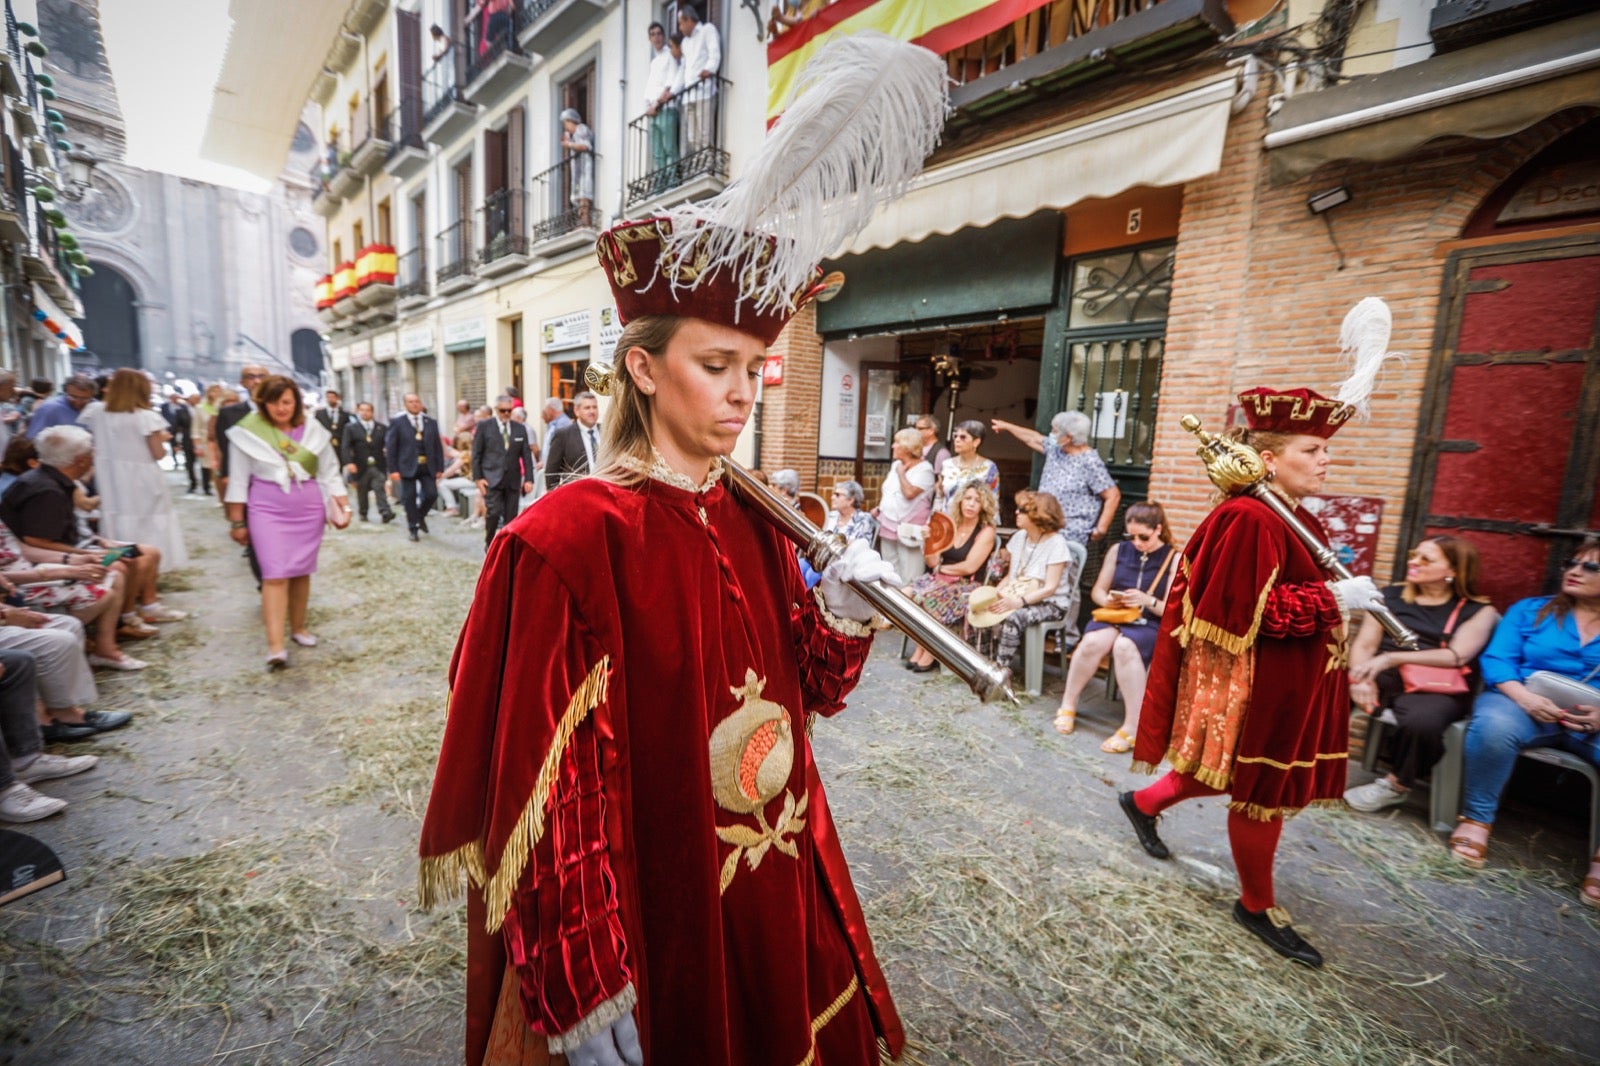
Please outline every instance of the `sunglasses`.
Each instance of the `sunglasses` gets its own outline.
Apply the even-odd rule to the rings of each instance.
[[[1565,571],[1577,567],[1589,574],[1600,574],[1600,562],[1592,560],[1582,560],[1575,558],[1570,558],[1562,564],[1562,570]]]
[[[1157,532],[1138,533],[1128,532],[1124,534],[1124,539],[1138,541],[1156,539],[1159,535]]]
[[[496,411],[499,414],[503,414],[508,415],[514,412],[512,408],[497,408]]]

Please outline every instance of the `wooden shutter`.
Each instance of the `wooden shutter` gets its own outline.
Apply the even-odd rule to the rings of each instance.
[[[421,129],[422,28],[420,14],[397,9],[398,61],[400,101],[400,127],[390,133],[398,140],[415,138]]]
[[[505,187],[506,177],[506,162],[507,132],[503,130],[486,130],[483,135],[484,139],[484,191],[486,196],[497,192]]]
[[[510,189],[509,200],[508,227],[513,234],[520,236],[524,231],[524,210],[526,142],[526,116],[524,108],[519,106],[509,112],[507,118],[505,154],[506,176],[506,188]]]

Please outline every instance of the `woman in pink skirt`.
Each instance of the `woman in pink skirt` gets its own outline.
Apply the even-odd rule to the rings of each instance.
[[[263,619],[267,634],[269,669],[286,668],[285,614],[291,639],[300,646],[313,647],[318,639],[305,629],[311,582],[325,525],[331,520],[339,529],[348,524],[350,512],[346,490],[327,430],[316,419],[307,420],[299,387],[288,376],[267,376],[254,395],[256,409],[227,431],[230,477],[225,498],[233,540],[250,547],[260,568]]]

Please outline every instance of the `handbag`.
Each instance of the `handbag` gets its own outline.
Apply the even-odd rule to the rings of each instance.
[[[1529,691],[1554,703],[1564,711],[1570,713],[1579,705],[1600,706],[1600,688],[1584,683],[1600,672],[1598,668],[1581,681],[1550,671],[1536,671],[1522,682]]]
[[[1462,695],[1470,692],[1468,681],[1470,671],[1468,667],[1460,666],[1445,667],[1414,664],[1402,664],[1398,669],[1404,693],[1427,693],[1451,695]],[[1441,636],[1441,648],[1446,646],[1465,601],[1461,599],[1457,603],[1448,620]]]
[[[1129,625],[1139,622],[1145,610],[1139,606],[1102,606],[1094,609],[1091,613],[1092,620],[1111,625]],[[1148,587],[1144,591],[1153,595],[1153,590],[1160,585],[1163,576],[1177,551],[1172,548]]]
[[[346,507],[342,507],[337,503],[337,498],[330,495],[324,495],[325,515],[327,523],[337,529],[344,529],[349,525],[351,518],[351,511]]]

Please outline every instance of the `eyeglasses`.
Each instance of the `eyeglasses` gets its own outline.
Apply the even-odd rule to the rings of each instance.
[[[1581,568],[1586,574],[1600,574],[1600,562],[1592,560],[1581,560],[1577,558],[1570,558],[1562,564],[1562,571],[1570,570],[1575,567]]]
[[[513,408],[497,408],[496,411],[499,414],[508,415],[513,412]]]
[[[1123,539],[1137,541],[1143,541],[1157,538],[1159,535],[1157,532],[1152,531],[1143,533],[1126,532]]]

